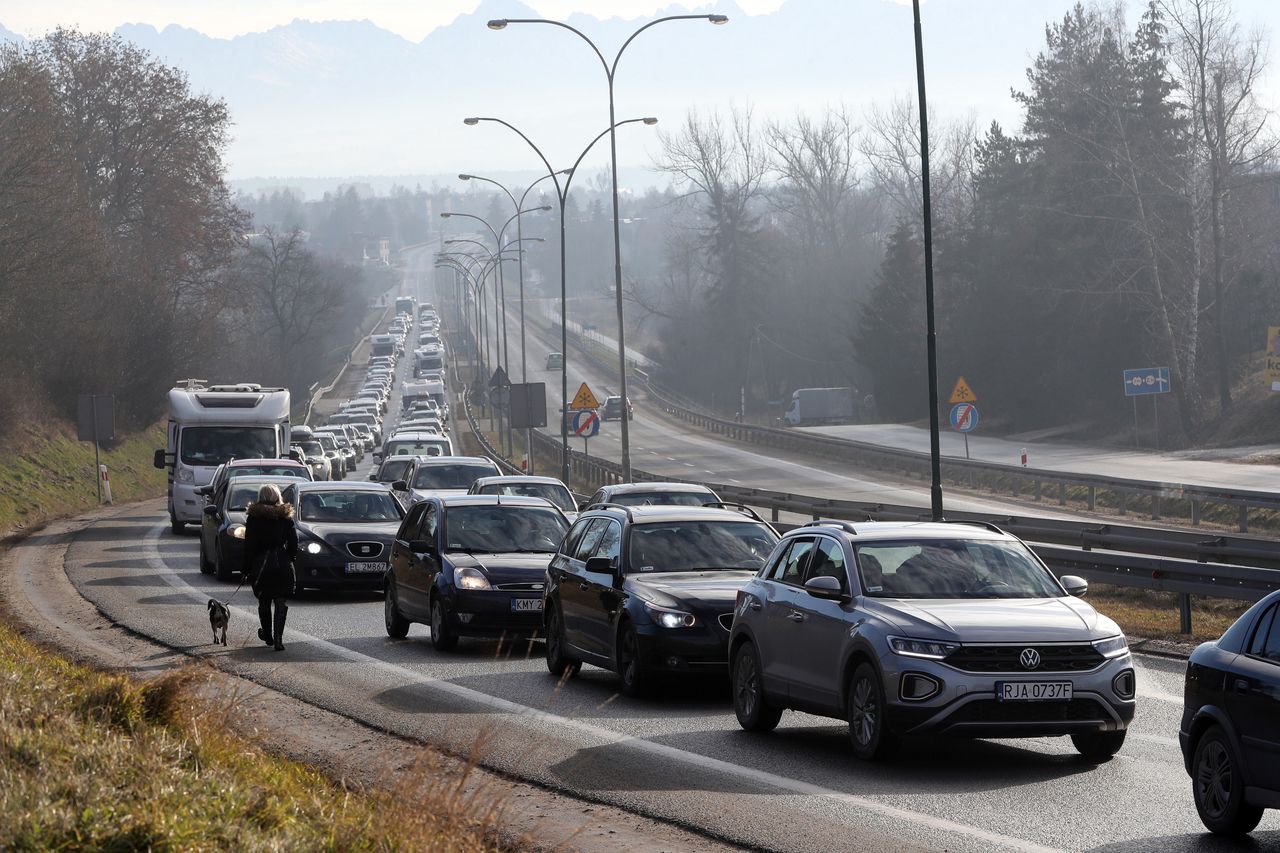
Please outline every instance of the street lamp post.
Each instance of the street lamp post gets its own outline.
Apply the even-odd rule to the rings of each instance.
[[[569,480],[569,464],[567,408],[569,402],[567,378],[568,357],[567,336],[567,267],[565,214],[570,184],[582,161],[599,140],[623,125],[638,122],[651,126],[659,121],[654,117],[634,118],[615,123],[595,137],[581,153],[570,169],[558,171],[554,170],[541,150],[527,135],[505,120],[493,117],[469,117],[463,120],[465,125],[474,126],[483,121],[492,122],[505,126],[522,138],[538,156],[546,167],[556,189],[559,208],[560,252],[560,279],[561,370],[562,404],[559,416],[561,436],[561,479],[567,484]],[[565,175],[566,179],[562,187],[557,175]],[[622,436],[626,436],[625,417]]]
[[[624,414],[628,403],[627,364],[623,310],[622,276],[620,248],[618,174],[616,140],[616,128],[620,125],[616,121],[614,85],[618,64],[623,54],[634,39],[646,30],[661,23],[679,20],[705,20],[718,26],[728,22],[728,16],[717,14],[704,15],[675,15],[659,18],[640,27],[628,37],[610,63],[592,40],[581,31],[565,23],[546,19],[493,19],[486,24],[492,30],[503,30],[510,24],[547,24],[560,27],[574,33],[589,45],[602,63],[608,84],[609,124],[611,163],[615,285],[615,296],[618,330],[618,344],[620,379],[620,390],[623,400],[624,415],[621,420],[621,461],[624,481],[631,480],[631,468],[628,420]]]

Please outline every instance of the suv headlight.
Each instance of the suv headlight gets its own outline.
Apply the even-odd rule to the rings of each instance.
[[[1113,637],[1093,642],[1094,648],[1106,658],[1114,658],[1123,656],[1128,651],[1127,638],[1123,635]]]
[[[454,571],[454,581],[456,588],[468,590],[488,590],[492,588],[488,580],[480,570],[470,567],[456,567]]]
[[[246,527],[242,524],[237,524],[229,527],[229,533],[231,537],[243,540],[245,537]]]
[[[890,637],[888,640],[891,650],[897,654],[910,657],[941,660],[960,648],[960,644],[938,641],[898,637]]]
[[[655,622],[662,627],[672,629],[694,627],[697,623],[696,617],[692,613],[661,607],[646,602],[642,605],[646,611]]]

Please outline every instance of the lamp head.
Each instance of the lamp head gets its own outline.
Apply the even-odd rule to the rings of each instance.
[[[439,214],[441,218],[449,218],[452,214],[448,212],[443,212]]]
[[[549,211],[553,208],[549,205],[544,205],[537,208],[535,209],[543,211]]]
[[[471,180],[473,176],[469,174],[462,173],[457,176],[459,180],[466,181]]]
[[[487,22],[487,27],[492,30],[498,31],[507,28],[508,23],[507,19],[492,19]]]
[[[474,126],[478,124],[480,119],[477,117],[468,117],[464,119],[464,125],[470,126]]]
[[[721,14],[714,14],[706,16],[709,22],[715,25],[722,25],[727,23],[729,19],[728,16]],[[490,27],[493,27],[494,22],[490,22]],[[505,26],[506,22],[504,20],[501,25]],[[497,27],[494,29],[499,29],[502,27]]]
[[[643,124],[651,126],[658,124],[658,119],[655,117],[646,117],[642,119]]]
[[[569,169],[563,169],[565,170],[560,170],[558,174],[565,175],[571,175],[573,170]]]

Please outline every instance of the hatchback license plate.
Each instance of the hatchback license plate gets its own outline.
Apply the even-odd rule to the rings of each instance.
[[[1036,681],[1026,682],[996,682],[996,696],[999,701],[1068,701],[1072,699],[1072,682],[1046,682]]]
[[[511,600],[511,608],[512,612],[541,612],[543,608],[543,602],[541,598],[515,598]]]
[[[351,574],[379,574],[384,573],[387,569],[387,562],[348,562],[346,565],[346,573]]]

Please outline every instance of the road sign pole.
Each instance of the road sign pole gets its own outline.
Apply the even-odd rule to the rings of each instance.
[[[1137,404],[1137,397],[1133,396],[1134,428],[1135,449],[1140,449],[1139,434],[1138,409]]]
[[[1159,395],[1152,395],[1153,403],[1154,419],[1155,441],[1155,448],[1158,452],[1160,448],[1160,444],[1158,404]]]
[[[967,432],[962,435],[964,436],[965,454],[966,460],[970,459],[970,454],[968,436]]]
[[[94,476],[97,486],[97,496],[99,506],[102,502],[102,487],[98,422],[97,395],[91,395],[92,433],[95,453]]]

